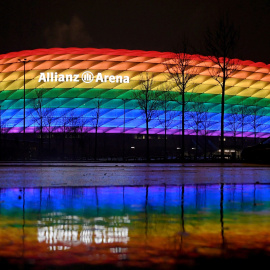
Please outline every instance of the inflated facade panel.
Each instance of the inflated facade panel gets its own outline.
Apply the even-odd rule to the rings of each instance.
[[[144,114],[134,96],[134,92],[142,90],[141,80],[143,74],[148,73],[154,80],[152,91],[159,91],[159,98],[164,100],[163,90],[170,85],[172,91],[177,91],[176,86],[167,83],[168,79],[165,63],[173,54],[148,51],[135,51],[106,49],[55,48],[24,51],[0,55],[0,98],[2,131],[10,133],[23,133],[24,102],[23,98],[24,90],[24,64],[18,59],[30,61],[25,64],[26,122],[26,133],[38,132],[40,125],[40,120],[37,111],[37,92],[42,93],[42,107],[45,111],[43,124],[44,132],[48,131],[48,124],[45,120],[45,115],[50,114],[50,130],[54,132],[61,132],[64,124],[64,119],[75,117],[81,120],[82,132],[95,132],[95,119],[98,101],[100,104],[100,115],[98,132],[117,133],[141,134],[146,132]],[[256,131],[256,137],[269,137],[270,130],[270,65],[248,61],[240,61],[236,72],[226,81],[225,112],[225,136],[233,136],[231,118],[233,108],[244,107],[247,114],[256,113],[257,124]],[[214,64],[207,58],[195,55],[191,57],[190,65],[197,67],[198,74],[189,85],[186,96],[189,101],[187,108],[196,108],[192,106],[195,99],[203,103],[207,114],[209,135],[220,135],[221,101],[221,88],[209,73],[209,68],[213,68]],[[181,110],[181,103],[174,100],[170,100],[171,121],[167,127],[167,134],[179,134]],[[149,124],[151,134],[164,134],[164,112],[160,107],[154,117]],[[244,136],[254,137],[254,128],[250,117],[245,117],[245,122],[243,126]],[[186,118],[186,133],[191,135],[195,134],[192,118],[187,111]],[[89,71],[94,75],[92,83],[84,82],[81,78],[84,71]],[[66,75],[78,76],[78,80],[66,81]],[[58,80],[46,81],[50,75],[58,75]],[[237,130],[237,136],[241,136],[243,128],[239,126]],[[101,73],[103,80],[95,81]],[[72,126],[72,120],[66,124]],[[60,75],[64,75],[60,80]]]

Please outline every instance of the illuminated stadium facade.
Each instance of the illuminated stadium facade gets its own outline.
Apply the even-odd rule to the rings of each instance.
[[[97,133],[106,133],[145,134],[146,130],[143,112],[134,98],[134,91],[142,91],[141,82],[142,74],[147,72],[154,80],[152,91],[159,91],[161,101],[163,98],[163,86],[168,82],[168,74],[165,63],[172,57],[172,53],[163,53],[151,51],[139,51],[84,48],[54,48],[52,49],[40,49],[17,52],[0,55],[0,89],[1,123],[2,133],[23,133],[24,125],[24,85],[26,95],[25,116],[25,133],[32,133],[39,132],[40,125],[36,109],[37,93],[42,91],[42,108],[51,115],[49,125],[45,118],[42,125],[44,132],[63,132],[63,119],[75,117],[81,120],[81,131],[85,133],[95,133],[93,122],[98,101],[100,101],[100,116]],[[240,61],[237,70],[226,82],[225,111],[225,136],[235,136],[254,137],[254,132],[258,138],[267,138],[270,133],[270,65],[248,61]],[[194,96],[200,94],[200,100],[207,109],[207,116],[209,120],[207,136],[220,136],[221,100],[221,86],[210,76],[209,69],[215,66],[207,57],[191,56],[191,65],[198,68],[198,74],[192,81],[186,94],[190,104],[192,104]],[[247,116],[242,128],[237,128],[237,133],[233,134],[230,124],[231,110],[240,106],[251,109],[256,107],[256,120],[259,124],[256,131]],[[181,133],[180,126],[181,103],[171,100],[170,107],[175,114],[166,133],[176,135]],[[153,120],[149,122],[150,134],[164,134],[164,126],[159,119],[164,119],[164,112],[160,109]],[[196,135],[187,112],[185,126],[187,135]],[[18,59],[27,59],[25,66],[25,81],[24,78],[24,63]],[[171,91],[177,91],[175,85],[170,84]],[[69,121],[66,125],[72,128],[73,122]]]

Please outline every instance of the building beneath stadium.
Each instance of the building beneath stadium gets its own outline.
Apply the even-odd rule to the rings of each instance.
[[[105,158],[123,157],[132,158],[144,157],[146,125],[143,109],[139,105],[134,93],[142,91],[142,77],[147,73],[154,80],[151,90],[156,92],[160,102],[165,100],[166,91],[177,93],[177,87],[168,80],[167,64],[174,54],[151,51],[101,49],[87,48],[55,48],[22,51],[0,55],[0,94],[1,158],[20,158],[25,155],[29,158],[38,158],[41,152],[47,157],[78,158],[90,159],[95,155]],[[226,139],[226,152],[231,153],[262,139],[269,137],[270,131],[270,65],[239,60],[238,68],[226,82],[224,131]],[[219,145],[221,110],[221,87],[211,76],[209,70],[216,67],[208,58],[196,55],[190,55],[190,65],[198,71],[187,89],[186,100],[188,100],[185,121],[186,147],[187,155],[194,156],[195,150],[208,156],[219,152]],[[169,122],[164,126],[165,113],[162,107],[157,107],[149,124],[151,155],[156,159],[164,157],[164,135],[166,131],[168,157],[173,158],[177,157],[181,146],[179,138],[181,134],[181,102],[173,97],[167,100],[169,107]],[[196,109],[195,103],[204,104],[196,112],[203,113],[208,125],[195,123],[194,116]]]

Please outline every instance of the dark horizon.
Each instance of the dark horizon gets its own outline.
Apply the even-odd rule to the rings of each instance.
[[[202,2],[197,0],[191,2],[183,1],[128,1],[121,1],[113,2],[105,0],[99,1],[84,1],[76,2],[69,0],[60,0],[49,3],[42,1],[35,2],[27,0],[23,1],[14,0],[2,3],[0,22],[2,27],[1,34],[0,54],[24,50],[58,47],[85,47],[157,51],[164,52],[173,50],[181,40],[182,35],[187,35],[194,50],[188,52],[205,55],[204,42],[205,31],[215,23],[220,15],[227,12],[231,21],[240,32],[240,37],[237,58],[257,62],[270,63],[270,56],[268,52],[268,45],[270,41],[270,37],[266,34],[269,26],[268,17],[270,9],[270,4],[267,0],[251,1],[229,0],[216,2],[211,0]]]

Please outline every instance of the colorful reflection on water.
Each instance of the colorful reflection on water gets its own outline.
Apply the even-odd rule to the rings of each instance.
[[[165,264],[168,266],[180,263],[190,263],[198,257],[219,257],[225,254],[231,254],[242,257],[250,251],[259,250],[268,253],[270,249],[270,215],[270,186],[257,184],[253,185],[221,185],[118,187],[50,188],[0,189],[0,257],[27,263],[37,267],[41,265],[57,265],[62,266],[73,264],[107,265],[145,267]]]

